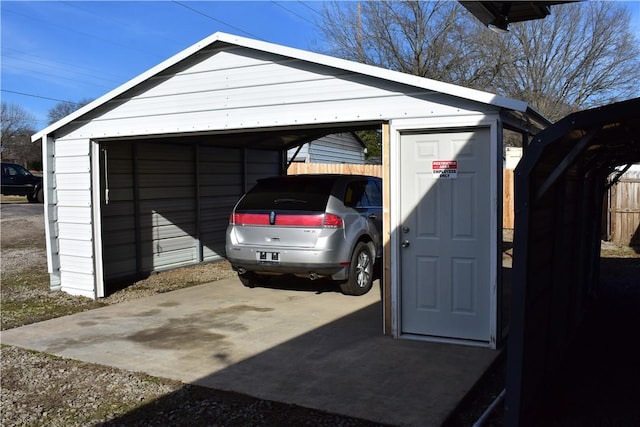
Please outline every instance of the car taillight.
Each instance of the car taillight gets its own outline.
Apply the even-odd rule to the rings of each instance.
[[[323,218],[322,214],[295,214],[291,215],[277,215],[275,225],[289,226],[308,227],[317,227],[322,226]]]
[[[267,226],[271,225],[280,226],[303,227],[314,227],[337,228],[343,227],[343,221],[339,216],[331,214],[276,214],[274,224],[270,224],[270,215],[265,213],[232,213],[229,222],[234,225],[262,225]]]
[[[343,222],[342,218],[336,215],[327,213],[326,215],[325,213],[324,219],[323,226],[327,228],[339,228],[343,227]]]
[[[231,215],[230,224],[247,225],[269,225],[269,214],[242,213],[235,213]]]

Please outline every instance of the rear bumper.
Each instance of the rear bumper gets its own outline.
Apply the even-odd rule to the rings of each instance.
[[[226,246],[226,257],[234,270],[242,269],[253,272],[272,274],[287,274],[308,277],[313,273],[318,276],[329,277],[335,280],[345,280],[348,276],[348,265],[340,265],[344,261],[336,251],[296,250],[277,248],[241,248]],[[275,262],[270,260],[270,253],[278,252],[279,261]],[[259,260],[259,252],[266,252],[268,260]]]

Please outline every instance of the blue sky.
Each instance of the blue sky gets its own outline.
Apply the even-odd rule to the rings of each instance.
[[[19,105],[36,117],[38,130],[47,126],[47,112],[60,101],[76,101],[86,98],[95,99],[213,33],[219,31],[312,51],[321,45],[319,32],[314,24],[323,2],[273,1],[199,1],[195,2],[149,1],[138,2],[120,1],[47,1],[39,2],[2,0],[0,4],[2,25],[1,52],[2,71],[0,84],[2,101]]]
[[[2,101],[19,105],[35,116],[37,131],[47,126],[47,112],[60,101],[74,101],[97,98],[184,49],[217,31],[225,32],[307,50],[320,50],[323,45],[322,38],[315,24],[323,5],[322,1],[141,1],[1,1],[1,65],[0,96]],[[640,40],[640,1],[624,2],[631,9]]]

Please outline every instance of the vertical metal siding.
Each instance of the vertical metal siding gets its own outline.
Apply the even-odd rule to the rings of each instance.
[[[205,146],[200,146],[199,151],[199,164],[200,224],[199,235],[202,246],[203,261],[213,261],[222,259],[225,255],[224,246],[225,232],[229,215],[240,194],[243,192],[241,170],[242,172],[242,154],[239,149],[235,149]]]
[[[105,281],[110,282],[146,273],[199,263],[224,259],[225,232],[230,212],[244,190],[245,175],[243,170],[246,161],[247,179],[253,185],[257,179],[278,174],[279,167],[279,152],[246,149],[246,160],[242,149],[189,144],[186,139],[184,144],[168,144],[161,141],[139,142],[116,142],[103,145],[106,152],[106,177],[102,191],[103,233],[103,257]],[[106,204],[105,194],[110,198]]]
[[[251,188],[256,183],[258,179],[279,174],[278,170],[280,158],[280,152],[260,150],[247,150],[247,155],[246,159],[247,163],[247,180],[248,188]]]
[[[136,143],[138,157],[137,161],[138,169],[137,181],[139,188],[139,207],[138,218],[140,226],[140,235],[141,267],[142,271],[158,271],[197,262],[196,239],[196,216],[195,169],[193,164],[194,148],[190,145],[172,145],[152,142]]]
[[[133,191],[133,153],[131,144],[110,144],[102,146],[101,177],[101,197],[103,260],[104,278],[106,282],[122,277],[130,276],[136,274],[136,254],[135,213]]]

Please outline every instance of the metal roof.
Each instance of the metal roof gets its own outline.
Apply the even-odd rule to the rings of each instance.
[[[217,32],[182,51],[76,111],[32,136],[33,141],[41,139],[46,135],[51,134],[81,117],[129,91],[155,76],[168,72],[171,68],[193,56],[205,49],[223,48],[227,46],[238,46],[330,67],[402,84],[455,97],[490,105],[510,111],[518,112],[533,117],[529,122],[536,123],[541,123],[544,128],[548,123],[544,118],[524,102],[477,90],[394,71],[302,50],[232,35],[221,32]]]
[[[489,25],[495,22],[496,18],[505,18],[507,23],[519,22],[531,20],[542,19],[550,14],[550,6],[565,3],[569,3],[569,1],[459,1],[463,6],[485,25]]]
[[[527,148],[515,172],[515,218],[513,282],[508,339],[505,425],[519,425],[525,418],[538,390],[560,361],[586,310],[589,299],[596,295],[599,280],[600,232],[604,196],[610,174],[619,166],[640,162],[640,98],[630,100],[571,114],[538,134]]]

